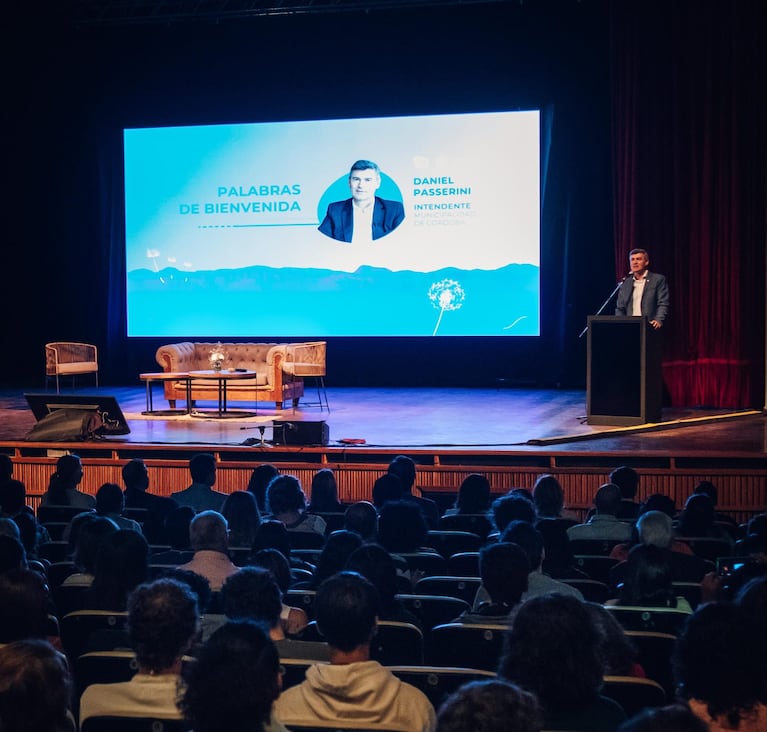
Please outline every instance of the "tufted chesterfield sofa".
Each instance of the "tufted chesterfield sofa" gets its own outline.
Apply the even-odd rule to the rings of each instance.
[[[221,343],[226,358],[223,364],[223,370],[234,369],[254,370],[257,375],[255,379],[236,380],[227,384],[227,401],[275,402],[276,408],[281,409],[284,402],[291,401],[294,408],[304,392],[303,379],[293,375],[294,354],[298,351],[305,353],[307,344],[249,343]],[[182,342],[160,346],[156,353],[156,360],[164,372],[185,372],[211,369],[210,355],[215,343],[207,342]],[[218,397],[218,385],[216,380],[192,380],[191,405],[200,400],[216,401]],[[171,408],[175,407],[177,399],[186,400],[186,387],[184,379],[164,381],[164,394]]]

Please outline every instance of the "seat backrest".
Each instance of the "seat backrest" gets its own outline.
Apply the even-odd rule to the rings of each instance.
[[[82,654],[74,660],[73,673],[76,695],[78,699],[89,685],[96,683],[116,683],[130,680],[138,672],[138,665],[134,651],[101,651]]]
[[[389,666],[388,670],[402,681],[418,688],[428,697],[434,707],[438,709],[447,698],[451,694],[464,684],[474,681],[482,681],[497,678],[495,672],[485,670],[450,667],[422,666]]]
[[[88,509],[81,507],[69,505],[63,505],[45,504],[37,506],[37,515],[38,521],[42,524],[62,522],[69,523],[74,516],[83,513],[88,512]]]
[[[632,717],[645,709],[663,706],[667,703],[667,695],[662,685],[650,679],[628,676],[606,676],[603,680],[603,685],[601,691],[603,695],[619,703],[626,713],[627,717]]]
[[[474,552],[479,550],[484,542],[484,539],[477,534],[465,531],[455,530],[430,530],[427,535],[425,542],[426,545],[436,550],[446,559],[455,554],[462,552]]]
[[[445,595],[459,598],[472,605],[477,591],[482,583],[479,577],[468,577],[443,575],[424,577],[417,581],[414,590],[414,594],[437,595]]]
[[[616,545],[624,542],[620,540],[600,539],[570,539],[569,543],[571,551],[575,555],[596,555],[607,556]]]
[[[644,670],[647,678],[655,681],[663,687],[669,700],[674,699],[675,689],[675,684],[673,676],[671,659],[676,643],[676,636],[666,633],[662,633],[642,631],[626,631],[626,635],[638,650],[637,661]]]
[[[591,579],[569,578],[561,578],[560,581],[579,590],[586,601],[595,602],[601,605],[613,596],[607,584]]]
[[[610,569],[617,564],[618,560],[605,555],[576,554],[573,560],[574,566],[587,574],[589,578],[610,585]]]
[[[425,664],[435,666],[446,666],[495,671],[498,665],[503,648],[504,638],[509,626],[490,624],[485,625],[453,623],[434,627],[428,635],[425,650]]]
[[[400,594],[396,596],[408,611],[414,614],[421,622],[423,629],[427,634],[433,627],[451,622],[464,612],[470,609],[471,605],[464,600],[455,597],[434,595]]]
[[[447,574],[447,561],[442,555],[430,552],[419,552],[405,553],[401,552],[397,555],[406,561],[409,571],[416,571],[421,573],[425,576],[442,575]]]
[[[325,543],[325,539],[323,535],[313,531],[308,531],[288,530],[288,534],[290,541],[291,549],[322,549]]]
[[[60,633],[63,649],[70,660],[73,664],[75,659],[89,650],[88,643],[92,634],[103,630],[120,631],[124,630],[127,619],[127,612],[118,612],[91,610],[81,610],[66,614],[59,619],[60,625]]]
[[[315,616],[314,608],[316,597],[316,591],[307,589],[296,589],[290,588],[283,597],[283,601],[286,605],[304,610],[311,621]]]
[[[656,632],[669,633],[677,636],[689,613],[673,608],[648,607],[617,605],[605,605],[625,630]]]
[[[454,514],[441,517],[438,526],[438,530],[453,530],[469,532],[479,535],[482,540],[486,539],[493,529],[493,525],[489,518],[484,514]]]
[[[190,727],[182,720],[175,720],[146,717],[93,716],[86,719],[80,727],[80,732],[186,732]]]

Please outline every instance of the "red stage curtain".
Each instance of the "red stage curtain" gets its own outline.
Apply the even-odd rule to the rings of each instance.
[[[673,405],[734,408],[764,403],[765,228],[767,137],[767,59],[762,1],[692,0],[661,1],[625,0],[611,3],[612,128],[613,132],[616,272],[619,278],[627,273],[628,251],[636,245],[650,252],[651,268],[667,275],[671,290],[671,313],[664,332],[664,378]]]

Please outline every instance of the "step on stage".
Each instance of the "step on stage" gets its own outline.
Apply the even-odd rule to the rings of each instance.
[[[728,504],[764,510],[767,475],[767,437],[764,412],[755,410],[664,409],[661,423],[628,427],[586,425],[586,392],[534,389],[334,388],[327,390],[331,412],[314,407],[275,409],[274,403],[234,404],[256,414],[242,419],[217,419],[214,403],[197,403],[196,409],[214,414],[192,416],[185,413],[146,415],[146,394],[142,385],[61,392],[65,394],[115,396],[130,428],[130,433],[82,443],[37,443],[24,440],[36,422],[24,394],[42,392],[39,388],[0,392],[0,450],[12,456],[15,463],[51,463],[48,459],[64,449],[122,464],[131,457],[177,461],[201,450],[216,452],[220,461],[253,464],[268,462],[287,466],[297,475],[304,464],[309,472],[324,466],[364,466],[376,478],[394,454],[410,454],[419,465],[419,481],[425,488],[446,486],[453,490],[468,471],[504,474],[493,486],[494,490],[521,485],[530,486],[543,471],[565,476],[570,472],[593,477],[569,499],[583,502],[614,465],[627,463],[649,474],[658,474],[656,489],[666,491],[660,476],[675,474],[673,494],[688,495],[697,479],[708,479],[737,491],[730,500],[720,498],[720,510]],[[343,499],[369,498],[370,481],[344,494]],[[163,410],[167,405],[158,393],[153,408]],[[109,478],[120,483],[119,474]]]

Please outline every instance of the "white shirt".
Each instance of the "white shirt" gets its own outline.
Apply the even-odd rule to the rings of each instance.
[[[647,274],[646,271],[640,279],[633,278],[632,307],[632,316],[642,316],[641,307],[641,302],[646,280]]]
[[[352,204],[353,218],[352,244],[359,245],[369,245],[373,243],[372,234],[372,217],[375,206],[374,202],[364,209]]]

